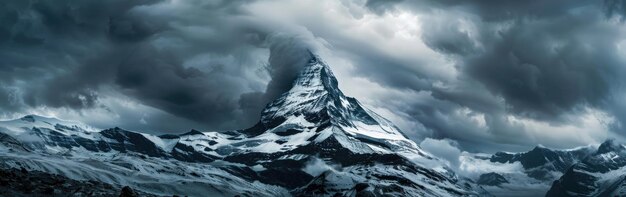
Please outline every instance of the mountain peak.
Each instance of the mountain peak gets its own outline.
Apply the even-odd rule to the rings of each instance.
[[[626,147],[625,147],[619,143],[614,139],[608,139],[600,145],[596,153],[597,154],[602,154],[606,153],[611,152],[626,150]]]
[[[335,76],[332,71],[326,63],[318,56],[313,54],[309,60],[307,64],[302,70],[295,81],[292,87],[292,90],[299,90],[300,88],[323,89],[329,91],[338,91],[338,82]]]
[[[530,151],[528,152],[534,152],[541,153],[548,152],[552,152],[554,151],[540,144],[536,146]]]
[[[342,135],[346,134],[350,136],[377,141],[385,139],[390,139],[404,141],[410,141],[399,130],[395,125],[372,111],[367,109],[355,98],[348,97],[339,89],[337,79],[328,65],[319,56],[312,54],[307,64],[302,70],[294,82],[291,89],[267,105],[262,112],[260,122],[252,128],[244,130],[245,135],[254,136],[267,132],[280,132],[284,130],[304,130],[314,128],[318,132],[330,128],[335,128]]]
[[[268,104],[262,113],[261,122],[265,124],[272,124],[275,122],[283,122],[280,120],[294,116],[303,116],[310,121],[317,120],[316,122],[321,123],[322,119],[329,116],[328,112],[330,105],[345,103],[348,99],[339,89],[337,80],[330,68],[319,56],[312,54],[306,66],[304,66],[289,91],[281,95],[281,97]]]

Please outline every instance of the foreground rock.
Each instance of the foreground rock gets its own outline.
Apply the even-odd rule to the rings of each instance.
[[[138,193],[133,191],[133,195],[128,195],[128,191],[124,192],[125,191],[109,184],[96,181],[81,181],[73,180],[63,176],[35,171],[28,171],[23,168],[21,169],[0,169],[0,195],[5,196],[74,196],[78,197],[83,196],[122,196],[126,197],[147,196],[156,196],[154,195],[141,192]]]

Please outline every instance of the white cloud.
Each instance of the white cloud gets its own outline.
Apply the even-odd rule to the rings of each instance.
[[[320,159],[315,157],[313,157],[308,161],[307,161],[306,165],[302,170],[307,173],[314,177],[318,176],[324,172],[330,170],[334,170],[339,169],[339,166],[335,165],[330,165],[323,160]]]
[[[517,125],[521,127],[528,137],[526,140],[531,140],[536,144],[541,144],[553,148],[571,148],[584,145],[601,143],[608,138],[612,137],[610,131],[611,125],[615,122],[615,118],[603,111],[591,108],[587,108],[583,114],[570,117],[572,120],[567,122],[569,124],[552,124],[527,118],[523,118],[511,115],[507,116],[506,119],[510,125]]]
[[[439,140],[430,138],[427,138],[420,143],[420,147],[424,150],[440,158],[445,160],[450,168],[455,169],[453,170],[459,169],[461,152],[458,147],[456,141],[451,140],[447,139],[443,139]]]
[[[479,159],[477,154],[469,153],[465,151],[461,151],[458,146],[456,141],[448,139],[438,139],[427,138],[421,142],[420,147],[424,150],[443,160],[447,166],[461,176],[476,180],[481,175],[486,173],[495,172],[501,174],[505,174],[509,177],[520,178],[524,180],[530,179],[524,173],[524,169],[520,162],[510,163],[498,163],[490,162],[487,154],[481,155]]]
[[[458,174],[469,178],[476,179],[482,174],[491,172],[495,172],[500,174],[519,173],[523,173],[524,169],[520,162],[510,163],[497,163],[491,162],[487,159],[480,159],[475,157],[475,155],[467,152],[462,152],[459,156],[459,166],[456,170]]]

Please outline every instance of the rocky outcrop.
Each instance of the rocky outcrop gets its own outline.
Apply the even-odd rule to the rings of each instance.
[[[96,181],[81,181],[73,180],[63,176],[36,171],[29,171],[23,168],[19,169],[11,168],[13,169],[0,169],[0,194],[3,196],[64,196],[117,196],[130,197],[145,196],[149,197],[154,195],[146,193],[133,191],[130,188],[121,189],[109,184]],[[128,189],[135,195],[129,195]]]

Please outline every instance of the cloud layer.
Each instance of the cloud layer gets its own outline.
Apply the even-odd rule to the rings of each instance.
[[[263,106],[288,88],[311,49],[320,55],[334,68],[344,92],[359,99],[400,126],[410,137],[418,141],[426,137],[455,140],[462,149],[474,151],[521,150],[539,143],[559,149],[602,141],[605,137],[622,137],[622,123],[626,121],[624,78],[625,53],[624,0],[590,1],[520,1],[510,0],[470,2],[453,0],[435,1],[324,0],[284,1],[199,1],[154,0],[132,1],[8,1],[0,10],[0,108],[5,119],[32,113],[79,120],[101,127],[118,126],[157,133],[186,131],[190,129],[223,130],[244,128],[255,123]]]

